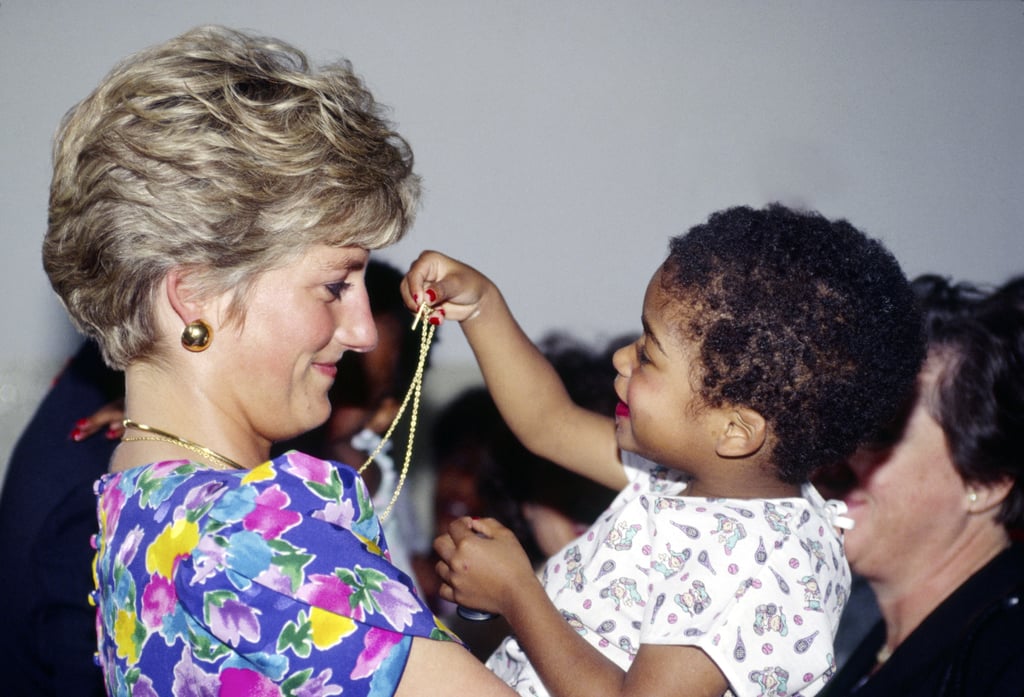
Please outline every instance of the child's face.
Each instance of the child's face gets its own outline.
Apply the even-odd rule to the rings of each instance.
[[[644,332],[636,341],[615,353],[614,362],[618,375],[615,382],[616,392],[621,402],[616,409],[616,432],[619,448],[639,454],[662,465],[693,474],[714,461],[714,437],[709,408],[705,408],[694,386],[697,346],[682,338],[676,328],[684,308],[662,288],[660,268],[649,283],[644,302],[642,320]]]

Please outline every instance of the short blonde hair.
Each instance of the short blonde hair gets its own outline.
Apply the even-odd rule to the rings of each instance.
[[[43,246],[43,264],[52,284],[80,331],[99,340],[106,361],[116,369],[153,354],[156,338],[152,301],[163,277],[174,267],[188,268],[200,294],[234,291],[233,316],[242,317],[246,290],[260,273],[284,263],[316,244],[376,249],[398,241],[412,223],[419,200],[419,179],[413,172],[412,151],[382,115],[382,109],[346,61],[311,71],[305,54],[281,41],[211,26],[196,29],[125,59],[63,120],[55,142],[48,229]]]

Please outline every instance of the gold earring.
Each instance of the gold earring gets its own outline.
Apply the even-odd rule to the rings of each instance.
[[[201,319],[196,319],[185,326],[181,336],[181,343],[184,348],[192,352],[200,352],[206,350],[212,341],[213,334],[213,330],[208,323]]]

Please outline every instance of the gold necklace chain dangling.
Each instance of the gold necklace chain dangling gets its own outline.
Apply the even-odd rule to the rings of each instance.
[[[417,426],[419,406],[427,357],[436,327],[426,319],[433,310],[425,301],[420,307],[411,328],[414,332],[422,319],[419,356],[415,372],[409,389],[406,394],[392,423],[372,453],[358,470],[361,475],[380,453],[385,443],[389,441],[390,437],[403,416],[407,406],[412,400],[412,408],[410,415],[409,433],[404,463],[394,492],[386,508],[378,517],[383,522],[390,515],[405,482],[411,461],[415,431]]]

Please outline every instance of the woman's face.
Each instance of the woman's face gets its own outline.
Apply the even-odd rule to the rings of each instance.
[[[217,385],[217,396],[228,414],[242,414],[257,435],[271,442],[286,439],[317,427],[327,419],[332,409],[327,393],[336,378],[338,363],[345,351],[370,351],[377,343],[377,333],[368,302],[363,276],[369,255],[365,249],[353,247],[340,248],[317,245],[288,265],[268,271],[258,278],[248,298],[243,322],[223,327],[212,343],[220,356],[212,383]]]
[[[857,483],[844,497],[856,526],[845,535],[846,553],[852,568],[869,579],[892,580],[896,575],[934,567],[955,550],[958,535],[962,533],[967,516],[967,487],[955,469],[943,430],[928,411],[926,401],[934,386],[939,367],[937,359],[931,357],[919,377],[917,398],[899,441],[891,448],[879,451],[859,450],[849,462]]]

